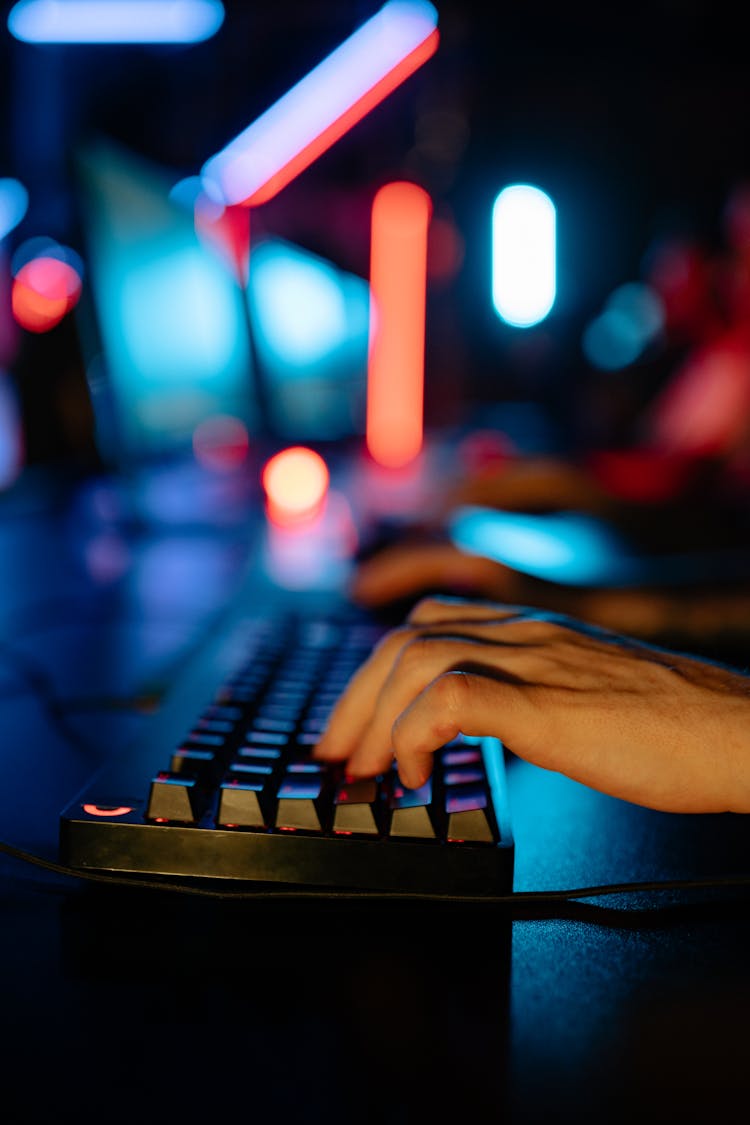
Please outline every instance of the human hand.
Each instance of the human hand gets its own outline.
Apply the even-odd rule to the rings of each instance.
[[[646,645],[564,616],[522,607],[433,598],[418,603],[404,626],[387,634],[338,701],[314,755],[322,760],[345,762],[352,777],[373,776],[388,769],[395,756],[401,783],[412,789],[424,784],[432,771],[432,754],[459,734],[497,737],[517,756],[619,798],[659,810],[679,812],[750,812],[750,678],[722,665]]]
[[[493,469],[468,471],[446,486],[442,508],[444,516],[448,516],[455,508],[465,505],[493,507],[509,511],[544,512],[559,510],[574,510],[604,515],[612,509],[612,498],[589,469],[571,461],[553,456],[519,456],[510,458]]]
[[[429,590],[448,594],[481,596],[487,599],[518,602],[523,579],[521,574],[491,559],[463,551],[448,540],[430,539],[423,541],[405,536],[404,542],[389,544],[370,557],[359,562],[351,578],[349,593],[354,601],[365,607],[378,608],[417,597]]]

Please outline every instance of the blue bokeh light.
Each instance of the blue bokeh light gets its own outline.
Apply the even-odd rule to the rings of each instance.
[[[457,510],[449,524],[450,538],[462,550],[489,558],[520,572],[553,582],[570,585],[615,584],[628,581],[632,574],[633,560],[629,558],[618,538],[606,525],[585,514],[573,512],[545,514],[529,514],[467,506]]]
[[[0,242],[21,222],[25,215],[28,207],[28,192],[21,182],[12,178],[0,178]]]
[[[224,8],[220,0],[20,0],[10,10],[7,21],[8,29],[15,38],[28,43],[87,44],[122,43],[194,43],[208,39],[216,33],[224,20]]]

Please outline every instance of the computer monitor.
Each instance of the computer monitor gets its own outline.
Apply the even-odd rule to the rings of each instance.
[[[97,441],[103,460],[125,468],[171,457],[189,450],[196,427],[214,414],[232,415],[253,431],[259,423],[251,389],[252,363],[244,296],[239,285],[217,253],[199,239],[191,213],[169,197],[174,180],[165,171],[107,141],[97,141],[78,153],[77,164],[82,235],[88,276],[79,316],[80,332],[97,425]]]
[[[128,469],[189,453],[197,426],[213,417],[237,419],[246,429],[251,442],[256,436],[276,442],[335,441],[363,432],[365,417],[369,282],[284,239],[265,235],[251,246],[249,278],[246,289],[222,253],[196,229],[194,212],[173,189],[179,177],[107,139],[89,142],[77,155],[81,232],[88,275],[78,316],[97,426],[97,441],[103,460]]]

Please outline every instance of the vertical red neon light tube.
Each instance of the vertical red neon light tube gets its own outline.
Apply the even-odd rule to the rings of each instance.
[[[378,191],[373,202],[371,222],[371,251],[370,274],[371,298],[366,420],[366,442],[368,451],[376,462],[391,469],[405,466],[416,458],[422,447],[423,431],[427,237],[432,208],[430,196],[414,183],[392,182]]]

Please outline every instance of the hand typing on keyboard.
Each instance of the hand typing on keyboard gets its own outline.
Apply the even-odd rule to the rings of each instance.
[[[416,606],[403,626],[388,633],[355,675],[334,708],[314,755],[321,760],[344,762],[352,778],[373,776],[389,768],[394,756],[402,784],[415,789],[431,775],[433,753],[458,735],[498,737],[514,754],[611,795],[655,809],[679,812],[750,812],[750,677],[720,664],[648,645],[561,615],[520,607],[429,597]]]

